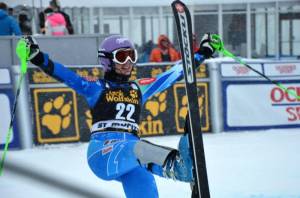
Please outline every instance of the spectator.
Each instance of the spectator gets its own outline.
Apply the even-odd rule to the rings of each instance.
[[[62,14],[55,12],[51,8],[47,8],[44,12],[46,16],[45,25],[45,33],[46,35],[59,36],[67,35],[68,33],[66,26],[66,22]]]
[[[21,12],[19,15],[19,24],[23,35],[32,35],[31,21],[30,20],[26,12]]]
[[[2,2],[0,2],[0,36],[11,35],[20,35],[22,34],[19,26],[16,20],[12,17],[8,15],[7,10],[8,9],[6,4]]]
[[[45,34],[45,15],[44,10],[40,12],[39,13],[39,17],[38,15],[39,19],[39,23],[40,31],[41,34]]]
[[[69,34],[74,34],[73,26],[72,25],[69,15],[65,13],[65,12],[60,9],[60,6],[58,0],[54,0],[50,1],[50,8],[51,6],[54,10],[54,11],[59,13],[63,15],[65,19],[66,23],[66,26]]]
[[[13,16],[14,11],[13,8],[8,8],[8,12],[7,10],[9,16]]]
[[[49,2],[49,8],[50,8],[55,12],[62,14],[66,22],[66,27],[68,31],[68,34],[74,34],[74,30],[70,19],[69,15],[62,11],[60,8],[59,4],[57,0],[53,0]],[[43,34],[45,34],[45,14],[44,12],[40,12],[39,15],[39,20],[40,32]]]
[[[149,62],[151,52],[154,46],[153,42],[154,41],[150,40],[142,46],[142,52],[138,62],[141,63]]]
[[[193,50],[195,54],[199,49],[199,45],[197,39],[197,37],[194,33],[193,36]]]
[[[180,59],[179,53],[171,46],[173,46],[169,39],[166,35],[160,35],[158,39],[158,47],[153,49],[151,52],[150,58],[150,62],[161,62],[172,61],[170,62],[176,61]]]

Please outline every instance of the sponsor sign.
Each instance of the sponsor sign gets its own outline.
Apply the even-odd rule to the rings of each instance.
[[[241,64],[237,63],[222,63],[221,66],[221,73],[222,77],[255,77],[259,76],[259,75],[247,67]],[[253,64],[249,63],[249,65],[259,72],[263,73],[262,66],[262,64],[253,63],[255,64]]]
[[[38,88],[32,90],[32,95],[34,99],[34,111],[36,134],[36,142],[40,144],[41,143],[48,143],[63,142],[78,141],[80,137],[79,132],[77,106],[77,102],[75,93],[72,89],[68,88]]]
[[[2,69],[4,68],[0,69],[0,84],[11,84],[11,79],[9,69],[6,68]]]
[[[0,92],[0,99],[1,113],[2,115],[0,121],[0,144],[3,145],[5,144],[10,122],[11,114],[11,105],[9,99],[9,98],[7,95]],[[14,137],[14,136],[13,132],[12,135],[9,140],[9,143],[11,143]]]
[[[11,116],[13,101],[13,90],[11,89],[1,89],[1,86],[0,89],[0,104],[1,110],[0,129],[0,149],[4,148],[6,142],[6,138],[9,130],[9,125],[11,120]],[[15,118],[11,135],[9,141],[9,148],[16,148],[20,147],[19,136],[17,125],[16,118]]]
[[[89,81],[95,81],[102,76],[103,76],[103,72],[101,67],[98,65],[94,66],[87,66],[69,67],[73,72],[74,72],[82,77],[86,78]],[[32,84],[48,84],[59,83],[59,82],[50,76],[46,74],[40,69],[37,67],[32,67],[28,68],[28,73],[29,83]]]
[[[138,131],[139,128],[137,124],[122,120],[109,120],[105,121],[100,121],[92,125],[91,132],[94,132],[104,130],[108,128],[115,128],[122,129],[130,131]]]
[[[265,82],[253,81],[255,82],[228,82],[223,84],[224,96],[224,126],[225,130],[237,129],[254,129],[275,128],[296,127],[300,127],[300,100],[285,92],[275,85]],[[284,86],[300,95],[300,81],[285,81],[281,82]]]
[[[172,92],[168,90],[159,93],[153,96],[146,101],[142,109],[141,110],[141,117],[139,127],[140,130],[139,133],[140,136],[149,136],[162,135],[174,132],[173,130],[172,132],[172,126],[175,126],[170,123],[174,123],[171,116],[174,110],[173,107],[174,107],[172,103]]]
[[[268,63],[264,64],[264,67],[265,75],[270,76],[300,76],[300,64],[299,62],[297,63]]]
[[[186,97],[185,86],[183,83],[178,83],[173,86],[174,93],[175,111],[175,117],[174,117],[176,125],[176,130],[181,133],[185,132],[184,131],[185,119],[188,112],[187,95]],[[209,96],[208,87],[208,83],[204,82],[203,83],[198,82],[197,84],[198,98],[199,110],[201,122],[201,131],[203,132],[207,132],[211,130],[210,121],[209,102],[208,100]]]

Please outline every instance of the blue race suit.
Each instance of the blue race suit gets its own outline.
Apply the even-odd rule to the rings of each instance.
[[[177,62],[174,66],[165,72],[160,74],[153,78],[140,79],[130,82],[125,82],[121,83],[108,81],[104,79],[100,79],[95,82],[91,82],[80,76],[63,65],[59,63],[51,61],[47,54],[42,53],[43,59],[43,63],[39,65],[46,73],[69,86],[86,99],[91,110],[93,118],[93,125],[91,129],[91,136],[87,153],[87,158],[89,166],[95,175],[104,180],[115,180],[122,183],[126,196],[130,198],[138,198],[146,196],[153,198],[158,197],[158,193],[153,173],[163,177],[163,171],[161,166],[153,164],[151,171],[147,170],[147,164],[140,164],[134,152],[134,146],[141,139],[137,136],[139,117],[141,107],[149,97],[168,88],[183,77],[183,70],[181,62]],[[198,58],[199,63],[204,60],[201,54]]]

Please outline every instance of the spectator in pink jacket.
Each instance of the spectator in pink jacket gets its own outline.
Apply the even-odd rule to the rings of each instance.
[[[68,33],[67,27],[66,26],[66,22],[64,17],[61,13],[55,12],[50,8],[48,8],[44,11],[46,15],[45,26],[45,33],[46,35],[59,36],[67,35]]]

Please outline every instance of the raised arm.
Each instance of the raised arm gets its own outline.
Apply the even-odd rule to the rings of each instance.
[[[102,83],[100,82],[94,83],[96,82],[90,82],[85,79],[63,65],[59,63],[53,61],[49,58],[48,54],[41,52],[37,43],[31,36],[25,37],[25,39],[29,53],[28,60],[35,65],[39,67],[47,74],[51,76],[57,80],[65,84],[76,91],[79,94],[85,96],[90,106],[93,106],[96,101],[96,99],[99,95],[103,89]]]
[[[146,100],[155,94],[160,92],[163,91],[171,86],[177,81],[181,80],[183,77],[183,72],[182,61],[178,61],[172,68],[152,78],[138,79],[134,81],[139,85],[139,86],[142,92],[142,101],[144,104]],[[214,49],[210,44],[211,40],[212,41],[210,33],[204,35],[200,43],[200,47],[199,49],[195,54],[195,62],[198,67],[205,59],[212,57],[213,54],[215,50]]]
[[[139,85],[139,86],[142,93],[142,103],[145,103],[146,100],[157,93],[161,92],[173,85],[175,82],[181,80],[183,76],[183,69],[181,61],[178,61],[173,67],[168,70],[156,76],[157,77],[138,79],[134,81]]]

